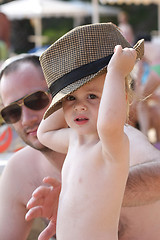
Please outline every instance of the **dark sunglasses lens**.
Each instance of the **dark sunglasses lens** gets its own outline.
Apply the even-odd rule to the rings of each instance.
[[[37,92],[32,94],[24,99],[24,104],[29,108],[33,110],[40,110],[46,107],[49,103],[49,99],[48,95],[44,92],[40,91]]]
[[[1,111],[1,114],[6,123],[11,124],[15,123],[20,120],[21,116],[21,107],[16,104],[13,104],[5,108]]]

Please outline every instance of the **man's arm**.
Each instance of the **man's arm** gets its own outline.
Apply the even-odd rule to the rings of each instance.
[[[134,166],[130,168],[129,176],[127,182],[125,193],[123,201],[123,206],[126,207],[131,207],[148,204],[152,203],[158,200],[160,200],[160,159],[158,160],[152,161],[139,164]]]
[[[125,132],[129,138],[130,144],[130,170],[126,188],[123,202],[123,206],[128,207],[148,204],[156,201],[160,199],[160,151],[153,146],[145,135],[137,129],[128,125],[123,128]]]
[[[17,240],[26,240],[31,228],[32,224],[32,222],[26,222],[25,219],[26,209],[25,205],[24,205],[21,197],[22,195],[21,193],[25,191],[25,186],[23,186],[23,177],[25,176],[21,176],[21,171],[18,165],[21,162],[17,161],[14,160],[17,160],[13,157],[12,159],[9,159],[8,163],[0,179],[0,238],[4,240],[16,239]]]
[[[33,221],[25,222],[25,215],[27,212],[26,205],[36,187],[38,187],[42,181],[42,180],[46,175],[46,171],[43,166],[44,173],[42,170],[41,164],[45,159],[42,154],[38,151],[28,146],[27,146],[13,155],[11,159],[9,159],[7,165],[4,170],[0,178],[0,239],[7,240],[13,239],[18,240],[26,240],[30,232],[32,225]],[[50,171],[50,163],[47,169],[49,175],[51,170],[52,173],[52,168]]]

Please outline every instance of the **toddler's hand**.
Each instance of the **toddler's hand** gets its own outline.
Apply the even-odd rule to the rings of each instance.
[[[108,67],[108,71],[110,71],[112,70],[117,72],[125,77],[131,72],[135,64],[136,60],[137,53],[135,52],[137,51],[132,48],[126,48],[122,49],[122,46],[118,45],[115,48],[114,53],[109,63]]]

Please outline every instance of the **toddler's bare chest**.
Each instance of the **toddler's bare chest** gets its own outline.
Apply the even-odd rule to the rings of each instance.
[[[79,193],[80,191],[81,190],[85,192],[91,190],[91,186],[93,185],[93,189],[95,185],[102,185],[102,183],[105,177],[105,170],[104,161],[102,160],[101,153],[92,149],[88,149],[88,150],[81,148],[74,148],[74,150],[70,149],[65,159],[62,171],[62,180],[63,184],[62,185],[68,189],[74,189],[75,193],[78,189]]]

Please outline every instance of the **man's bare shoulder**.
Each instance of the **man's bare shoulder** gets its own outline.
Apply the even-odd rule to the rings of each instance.
[[[40,157],[44,158],[43,154],[39,151],[29,146],[27,146],[13,154],[11,158],[8,161],[8,163],[14,163],[25,164],[27,160],[27,164],[30,164],[31,160],[32,162],[34,158],[38,158]]]
[[[1,194],[11,197],[15,199],[19,198],[18,199],[25,204],[31,195],[34,189],[41,184],[43,177],[42,179],[40,168],[41,170],[41,157],[43,161],[45,159],[42,153],[39,151],[28,146],[13,154],[13,156],[8,160],[7,164],[2,173],[0,180],[0,190]],[[25,187],[25,192],[24,189],[24,185]],[[18,193],[17,197],[16,193]]]
[[[26,154],[29,155],[35,154],[34,155],[36,154],[37,155],[42,155],[42,153],[40,151],[33,148],[29,146],[25,146],[25,147],[13,154],[13,156],[26,155]]]
[[[12,179],[13,177],[15,181],[17,175],[19,177],[22,176],[24,177],[29,174],[29,171],[32,171],[33,165],[37,165],[38,167],[38,159],[39,161],[42,157],[44,160],[44,157],[41,152],[32,148],[28,146],[25,147],[12,155],[10,159],[8,159],[7,163],[4,169],[1,178],[2,176],[2,180],[5,177],[7,177],[7,179]]]
[[[139,130],[136,128],[132,126],[127,124],[127,125],[124,126],[124,130],[126,134],[127,134],[129,138],[133,138],[137,136],[138,138],[138,136],[142,139],[146,141],[148,141],[146,136]]]
[[[124,126],[124,130],[128,137],[130,142],[130,166],[145,162],[156,160],[160,160],[160,151],[153,146],[149,141],[148,139],[142,132],[135,128],[129,125]]]

